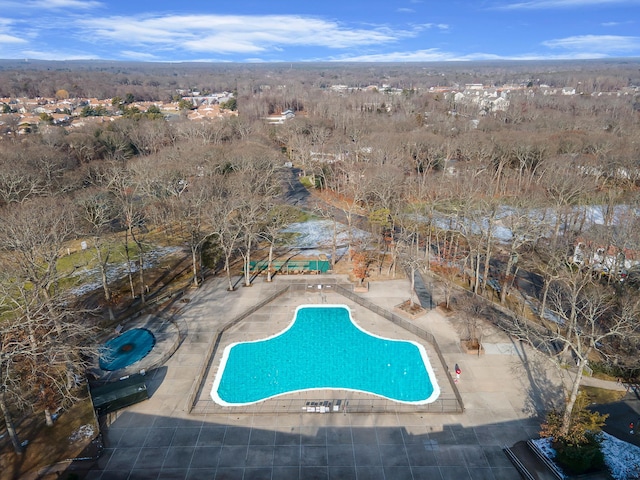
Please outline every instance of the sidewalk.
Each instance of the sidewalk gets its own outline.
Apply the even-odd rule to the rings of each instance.
[[[607,422],[603,429],[606,432],[621,440],[640,446],[640,389],[634,392],[633,386],[615,381],[605,380],[584,375],[581,380],[581,385],[616,391],[627,391],[626,395],[621,401],[603,405],[594,405],[593,408],[603,414],[608,415]],[[531,473],[538,479],[555,478],[546,468],[533,452],[532,453],[524,442],[520,442],[514,445],[513,452],[526,467],[531,469]],[[435,332],[439,342],[445,341],[451,347],[458,339],[450,328],[444,327],[442,322],[447,320],[436,310],[434,310],[418,321],[426,328],[430,328]],[[437,296],[435,291],[429,291],[425,286],[421,275],[416,275],[416,293],[424,307],[434,303],[432,298]],[[507,335],[503,333],[496,327],[492,329],[491,341],[505,341],[504,345],[512,343]],[[567,387],[571,385],[576,369],[565,371],[564,378],[560,377],[560,381]],[[634,422],[635,430],[633,436],[629,432],[629,422]],[[551,362],[547,359],[549,371],[556,370]],[[487,355],[493,349],[486,348]],[[465,388],[461,385],[461,393],[465,392]],[[504,353],[509,349],[502,349]],[[536,438],[537,434],[531,437]],[[474,388],[478,388],[477,384]]]

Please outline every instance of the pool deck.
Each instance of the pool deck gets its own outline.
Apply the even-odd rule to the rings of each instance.
[[[501,448],[538,435],[538,414],[562,396],[562,377],[572,373],[557,369],[551,362],[528,347],[513,345],[505,335],[489,326],[483,327],[483,342],[491,346],[483,356],[462,353],[455,325],[435,309],[412,321],[435,336],[448,366],[459,365],[463,373],[457,385],[465,405],[465,412],[461,414],[395,412],[382,414],[341,412],[326,414],[305,412],[272,414],[225,412],[201,394],[199,400],[200,414],[188,414],[187,398],[200,371],[212,338],[224,323],[297,278],[282,276],[269,283],[258,277],[252,287],[227,292],[225,279],[211,279],[200,289],[192,291],[180,314],[180,323],[186,326],[186,337],[179,348],[163,367],[147,374],[150,399],[110,415],[103,430],[106,449],[86,472],[86,464],[71,467],[89,479],[202,479],[206,478],[271,479],[456,479],[514,479],[520,477]],[[246,340],[281,331],[292,321],[295,305],[324,302],[319,292],[289,293],[254,314],[230,333],[230,338]],[[409,280],[371,282],[369,292],[360,295],[389,310],[409,298]],[[408,335],[393,324],[378,321],[344,298],[326,296],[326,302],[353,306],[355,320],[365,329],[384,336]],[[444,394],[443,375],[451,375],[429,351],[429,356]],[[217,364],[215,358],[203,392],[208,396]],[[317,280],[335,277],[322,275]]]
[[[415,410],[417,406],[403,404],[365,393],[345,390],[318,390],[302,391],[284,395],[251,405],[239,407],[222,407],[212,401],[211,394],[212,386],[222,360],[222,355],[226,346],[233,343],[265,339],[281,333],[290,326],[294,318],[296,309],[300,304],[311,305],[346,305],[350,310],[353,321],[361,328],[372,334],[381,337],[402,340],[409,340],[422,345],[425,349],[432,368],[437,377],[436,381],[441,391],[439,398],[447,400],[447,404],[454,408],[456,400],[445,370],[441,364],[432,346],[404,329],[373,313],[341,295],[328,289],[320,290],[315,288],[303,293],[293,292],[285,294],[250,316],[224,334],[212,362],[213,363],[194,409],[195,413],[221,413],[225,411],[265,413],[282,412],[296,413],[309,404],[330,402],[332,412],[336,402],[340,400],[340,410],[355,411],[392,411],[405,412]],[[331,358],[316,358],[313,361],[322,363],[324,369],[339,369],[344,367]],[[441,401],[436,404],[420,407],[423,411],[437,409],[441,409]]]

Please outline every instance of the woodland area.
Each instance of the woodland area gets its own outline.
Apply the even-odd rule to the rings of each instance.
[[[192,282],[199,285],[204,267],[226,275],[233,290],[230,266],[235,260],[245,264],[245,284],[251,281],[248,267],[256,249],[275,250],[283,227],[301,217],[288,200],[291,165],[301,171],[300,179],[328,204],[310,213],[344,224],[356,274],[363,282],[375,269],[433,271],[445,287],[447,308],[456,285],[514,311],[516,320],[508,327],[515,335],[552,346],[556,355],[570,354],[580,368],[590,365],[621,377],[638,373],[640,258],[640,62],[618,60],[613,62],[377,65],[313,64],[275,65],[137,64],[0,61],[0,98],[53,96],[62,88],[72,97],[133,97],[140,102],[175,98],[179,91],[236,91],[239,116],[194,122],[183,118],[127,117],[103,124],[70,129],[49,126],[31,134],[0,137],[0,404],[8,429],[21,408],[31,407],[51,424],[52,413],[75,402],[88,361],[97,352],[92,340],[125,296],[144,305],[148,292],[145,271],[149,256],[159,245],[177,247],[190,262]],[[78,254],[99,273],[102,303],[89,307],[75,291],[85,280],[68,257]],[[108,275],[111,264],[125,263],[125,289]],[[289,110],[296,115],[280,125],[269,125],[263,117]],[[369,230],[369,236],[351,235],[356,228]],[[576,399],[579,378],[570,398]]]

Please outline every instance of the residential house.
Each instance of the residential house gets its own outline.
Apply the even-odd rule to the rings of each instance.
[[[287,121],[295,117],[295,113],[291,110],[288,109],[281,113],[267,116],[265,119],[267,123],[272,125],[283,124]]]
[[[624,237],[618,228],[596,225],[582,236],[576,240],[571,260],[575,264],[589,267],[596,271],[606,275],[611,275],[618,279],[622,282],[630,269],[640,265],[640,250],[633,247],[630,241]]]
[[[196,109],[189,112],[187,116],[189,120],[199,120],[221,118],[229,117],[238,115],[236,111],[222,110],[219,105],[215,104],[213,105],[201,105]]]

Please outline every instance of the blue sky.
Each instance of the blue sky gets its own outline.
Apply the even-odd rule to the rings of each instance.
[[[320,2],[269,0],[254,1],[234,0],[185,0],[181,1],[145,0],[0,0],[0,58],[59,60],[97,59],[141,61],[286,62],[311,61],[452,61],[506,59],[520,60],[640,57],[640,0],[446,0],[352,1],[324,0]]]

